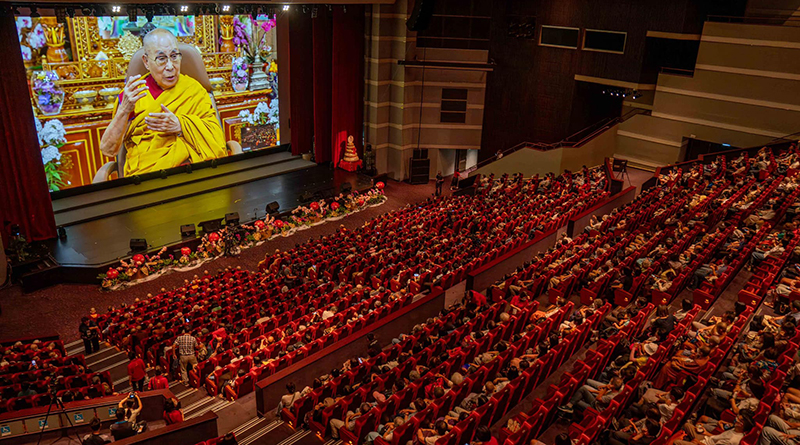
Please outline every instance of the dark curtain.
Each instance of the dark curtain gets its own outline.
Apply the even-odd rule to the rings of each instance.
[[[326,8],[320,6],[317,10],[317,17],[312,19],[313,25],[313,44],[314,126],[314,146],[316,162],[322,163],[331,161],[331,118],[332,56],[332,38],[333,26],[332,13]],[[337,108],[337,113],[342,112]]]
[[[0,9],[0,44],[4,49],[4,62],[0,64],[0,138],[0,221],[5,245],[8,246],[8,224],[19,224],[24,235],[30,240],[41,240],[55,237],[56,231],[53,210],[45,177],[29,94],[25,69],[23,63],[13,15],[5,4]]]
[[[289,34],[289,70],[291,78],[290,85],[291,106],[290,117],[291,144],[293,156],[312,151],[314,128],[313,61],[312,21],[308,14],[282,14],[288,16]]]
[[[332,63],[332,110],[331,122],[332,154],[336,166],[342,158],[347,137],[351,134],[359,151],[363,151],[363,96],[364,78],[363,74],[364,62],[364,6],[349,5],[346,11],[342,8],[334,8],[333,16],[332,45],[333,56]]]

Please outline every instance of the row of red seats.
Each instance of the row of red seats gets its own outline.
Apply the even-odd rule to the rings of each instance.
[[[367,373],[380,363],[385,363],[398,358],[402,352],[410,354],[417,343],[423,338],[444,327],[446,323],[453,322],[463,314],[463,308],[460,308],[439,319],[430,320],[418,334],[405,336],[402,340],[377,356],[367,360],[345,373],[297,400],[290,408],[284,408],[279,415],[291,426],[297,425],[304,419],[306,414],[320,401],[336,395],[338,390],[346,385],[351,385],[362,380]],[[380,390],[391,387],[394,381],[407,374],[407,371],[422,359],[433,356],[443,348],[450,349],[455,348],[460,340],[471,332],[484,329],[488,321],[496,318],[505,304],[498,303],[484,310],[466,325],[441,339],[435,344],[416,354],[407,361],[389,372],[378,377]]]
[[[598,311],[595,315],[566,337],[545,355],[537,359],[516,379],[508,383],[503,389],[491,396],[489,401],[473,410],[467,418],[457,424],[447,435],[440,438],[438,443],[449,441],[456,443],[469,443],[479,423],[488,423],[503,416],[510,406],[514,406],[576,351],[588,338],[591,330],[600,320],[602,311]],[[470,393],[478,391],[495,372],[505,366],[513,358],[523,353],[526,349],[535,345],[540,340],[547,337],[552,330],[556,329],[572,310],[573,305],[570,301],[544,324],[538,326],[489,363],[467,378],[460,387],[452,389],[441,398],[413,416],[395,431],[390,444],[379,437],[373,442],[378,445],[401,445],[410,440],[423,421],[436,419],[444,415],[464,397]]]
[[[236,378],[231,386],[225,387],[225,396],[230,399],[238,398],[253,391],[255,381],[268,377],[298,361],[328,346],[352,333],[356,332],[400,309],[413,301],[413,295],[407,294],[393,301],[385,301],[381,307],[373,311],[366,317],[360,318],[328,334],[324,334],[323,324],[333,325],[334,318],[321,322],[315,327],[310,328],[314,340],[301,348],[280,357],[279,353],[284,350],[281,345],[256,352],[255,356],[262,359],[275,358],[273,362],[249,369],[247,374]],[[219,378],[227,369],[233,375],[237,375],[240,367],[249,363],[240,361],[214,371],[216,379],[205,378],[205,385],[210,395],[216,395],[219,390]],[[382,298],[387,298],[391,295],[387,293],[382,295],[378,295],[346,310],[342,315],[343,319],[358,312],[361,306],[368,307]],[[292,340],[297,341],[305,335],[305,331],[297,332]],[[251,365],[253,356],[249,358]]]

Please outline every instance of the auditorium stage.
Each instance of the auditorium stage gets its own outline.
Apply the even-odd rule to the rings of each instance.
[[[136,185],[132,184],[54,200],[57,224],[65,229],[67,238],[48,241],[53,257],[62,268],[102,270],[105,265],[130,256],[130,238],[145,238],[152,253],[162,247],[188,241],[180,236],[180,226],[224,217],[226,213],[238,212],[242,223],[266,216],[265,205],[276,200],[279,204],[281,213],[288,212],[300,205],[300,195],[306,191],[320,195],[339,191],[342,183],[349,182],[354,189],[362,190],[372,186],[371,178],[307,161],[286,151],[279,151],[268,155],[161,179],[157,178]]]

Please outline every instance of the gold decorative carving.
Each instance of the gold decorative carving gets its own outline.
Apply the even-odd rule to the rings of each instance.
[[[76,17],[67,19],[73,32],[74,40],[73,53],[75,60],[86,60],[93,59],[99,51],[103,51],[112,59],[124,57],[117,47],[119,38],[103,39],[98,27],[97,17]],[[200,49],[201,53],[215,53],[215,24],[214,16],[198,15],[195,18],[195,30],[193,36],[178,37],[179,42],[195,45]]]
[[[128,31],[125,31],[118,41],[117,46],[118,51],[122,54],[123,58],[127,60],[130,60],[137,50],[142,47],[142,42],[140,38],[133,35]]]

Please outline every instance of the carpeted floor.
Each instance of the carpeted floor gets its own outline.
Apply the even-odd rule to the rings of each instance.
[[[388,200],[381,206],[367,209],[336,222],[331,222],[313,227],[286,238],[277,238],[262,245],[245,250],[237,258],[221,258],[210,263],[203,268],[183,273],[171,273],[152,281],[119,291],[103,292],[98,285],[83,285],[63,284],[28,294],[23,294],[19,285],[0,291],[0,339],[4,339],[53,333],[59,334],[64,341],[71,341],[79,338],[77,330],[80,320],[93,306],[99,312],[105,312],[108,306],[132,302],[137,298],[144,298],[148,293],[157,294],[161,288],[171,289],[181,285],[185,279],[208,270],[212,273],[221,268],[235,265],[252,271],[266,253],[277,249],[286,250],[309,239],[332,233],[342,225],[350,229],[358,228],[371,218],[402,207],[409,203],[420,202],[431,196],[434,189],[433,181],[426,185],[410,185],[402,182],[388,181],[385,190]]]

